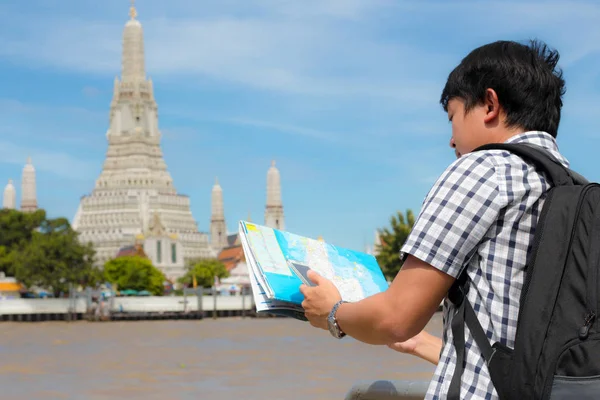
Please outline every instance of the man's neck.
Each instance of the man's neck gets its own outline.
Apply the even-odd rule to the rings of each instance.
[[[492,135],[493,141],[493,142],[498,143],[503,143],[507,141],[511,138],[515,136],[519,135],[525,132],[525,130],[521,128],[517,128],[513,129],[504,128],[504,129],[499,130]]]

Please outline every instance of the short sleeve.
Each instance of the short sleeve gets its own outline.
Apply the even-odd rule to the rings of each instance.
[[[499,188],[498,176],[492,158],[482,152],[468,154],[454,161],[443,173],[428,193],[413,228],[401,250],[401,257],[404,259],[408,253],[454,277],[458,275],[476,251],[478,245],[497,218],[504,205],[506,196],[503,196]]]

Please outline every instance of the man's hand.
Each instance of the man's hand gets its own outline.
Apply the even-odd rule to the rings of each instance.
[[[308,270],[307,277],[316,285],[311,287],[304,284],[300,286],[300,291],[305,298],[301,305],[305,311],[305,315],[312,326],[327,330],[328,329],[327,318],[333,307],[341,298],[339,291],[333,283],[312,270]]]
[[[419,336],[421,333],[403,342],[396,342],[388,345],[388,347],[396,351],[407,354],[414,354],[416,349],[419,344]]]
[[[428,333],[425,331],[421,331],[420,333],[405,341],[388,344],[388,347],[399,352],[413,355],[419,357],[436,365],[439,361],[439,357],[442,349],[442,343],[441,339]]]

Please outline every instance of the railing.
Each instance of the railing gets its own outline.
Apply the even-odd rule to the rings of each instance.
[[[429,383],[429,381],[392,381],[383,380],[379,381],[369,381],[359,382],[354,385],[346,395],[345,400],[411,400],[422,399],[425,397]]]
[[[20,314],[24,315],[31,314],[67,314],[71,310],[76,313],[86,313],[86,300],[81,298],[73,300],[68,298],[60,299],[49,298],[47,299],[4,299],[0,300],[0,315],[16,315]]]
[[[181,296],[112,297],[103,302],[105,309],[110,312],[125,313],[172,313],[203,312],[215,316],[224,312],[250,312],[255,308],[251,294],[228,296],[218,295],[200,295],[196,292]],[[0,316],[47,314],[84,314],[90,311],[92,304],[91,297],[83,295],[79,297],[34,299],[17,298],[7,299],[0,299]]]

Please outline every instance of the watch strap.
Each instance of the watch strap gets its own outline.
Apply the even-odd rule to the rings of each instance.
[[[343,338],[346,334],[346,333],[342,331],[342,330],[337,322],[336,314],[338,309],[340,305],[344,303],[348,303],[348,301],[340,300],[333,306],[329,316],[329,320],[333,323],[338,334],[334,336],[339,338]]]

